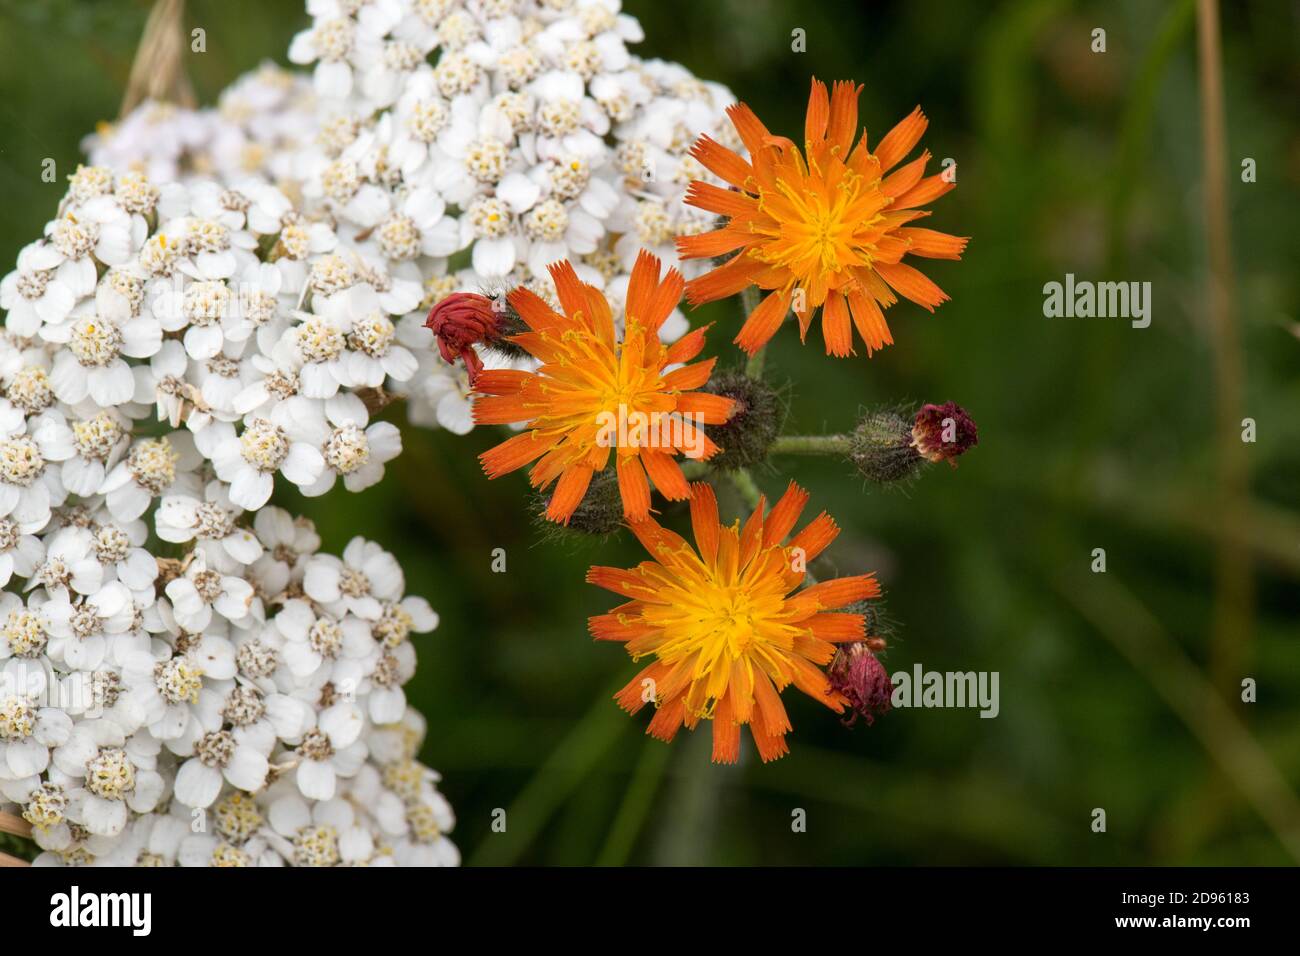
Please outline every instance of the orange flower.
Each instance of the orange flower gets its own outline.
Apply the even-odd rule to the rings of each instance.
[[[865,638],[865,616],[834,610],[880,594],[873,574],[820,582],[793,594],[805,578],[804,566],[830,545],[840,530],[824,511],[785,544],[809,497],[794,482],[766,516],[764,499],[744,525],[720,526],[715,494],[706,483],[692,484],[690,509],[696,547],[652,520],[631,523],[631,528],[654,559],[629,570],[593,566],[586,580],[631,599],[608,613],[590,618],[589,627],[595,639],[623,642],[634,660],[651,654],[656,658],[614,697],[622,708],[634,714],[651,698],[658,708],[646,732],[667,742],[683,724],[692,730],[701,719],[713,720],[713,762],[732,763],[738,759],[741,726],[748,724],[764,762],[786,754],[784,735],[792,728],[779,695],[790,684],[839,713],[848,701],[834,690],[821,667],[831,661],[837,644]]]
[[[536,372],[503,369],[482,371],[475,379],[474,421],[481,424],[527,423],[527,430],[479,456],[487,475],[494,479],[536,460],[528,475],[533,486],[542,489],[559,479],[545,514],[549,520],[566,523],[584,497],[593,474],[607,467],[611,450],[616,451],[617,480],[627,519],[644,520],[650,512],[650,480],[669,501],[688,498],[689,487],[675,455],[704,460],[720,451],[699,425],[724,423],[734,409],[728,398],[693,391],[708,382],[716,358],[664,372],[665,366],[688,362],[703,349],[705,328],[696,329],[669,347],[659,342],[658,330],[680,300],[684,280],[678,271],[670,269],[661,281],[659,260],[643,250],[636,262],[628,285],[624,338],[617,342],[610,307],[599,289],[581,282],[567,260],[549,267],[564,314],[555,313],[538,295],[520,287],[509,294],[508,301],[531,331],[509,338],[543,363]]]
[[[865,134],[856,142],[860,85],[837,81],[829,98],[825,84],[813,79],[806,121],[804,156],[790,139],[772,135],[747,105],[736,104],[727,111],[751,158],[750,162],[705,135],[693,147],[692,156],[736,189],[730,190],[699,181],[689,184],[686,203],[730,219],[724,228],[676,240],[682,258],[714,257],[737,253],[724,264],[688,282],[685,293],[692,306],[718,300],[753,285],[769,293],[747,319],[734,342],[752,355],[772,337],[793,304],[804,338],[815,310],[822,307],[822,327],[827,353],[842,357],[854,352],[849,316],[870,353],[893,341],[881,310],[896,302],[896,293],[931,311],[949,297],[918,270],[901,261],[905,255],[958,260],[968,240],[907,224],[930,214],[916,208],[948,192],[954,185],[939,174],[922,179],[929,152],[885,176],[917,145],[928,123],[919,107],[869,151]]]

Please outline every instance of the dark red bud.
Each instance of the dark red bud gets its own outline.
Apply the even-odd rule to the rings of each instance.
[[[955,467],[955,459],[978,443],[976,423],[962,407],[953,402],[947,402],[941,405],[925,404],[917,414],[912,430],[912,445],[920,456],[931,462],[947,461]]]
[[[893,685],[888,672],[869,647],[869,641],[839,645],[835,656],[826,672],[833,689],[847,699],[851,712],[845,723],[850,727],[861,715],[871,727],[875,718],[891,710]]]
[[[437,339],[441,355],[450,365],[463,358],[472,385],[483,366],[473,346],[480,344],[491,344],[499,338],[501,313],[495,308],[492,300],[480,294],[460,292],[447,296],[433,306],[425,323]]]

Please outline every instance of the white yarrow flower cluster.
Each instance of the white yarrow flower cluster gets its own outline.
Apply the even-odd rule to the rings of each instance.
[[[413,635],[432,630],[438,619],[424,600],[407,596],[397,561],[378,546],[357,538],[338,559],[317,553],[321,542],[309,526],[268,505],[277,477],[314,496],[341,482],[352,491],[377,483],[401,444],[393,424],[371,421],[368,401],[417,372],[418,361],[397,339],[396,322],[420,297],[418,281],[392,279],[340,244],[329,225],[306,220],[283,193],[259,176],[226,183],[205,177],[155,184],[143,174],[87,165],[76,170],[55,218],[0,283],[6,326],[0,341],[0,681],[0,807],[30,821],[42,864],[295,865],[457,863],[450,810],[436,790],[436,775],[415,762],[419,726],[401,688],[415,671]]]

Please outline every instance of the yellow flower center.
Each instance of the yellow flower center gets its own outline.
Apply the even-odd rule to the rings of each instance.
[[[618,351],[588,335],[566,331],[563,340],[566,348],[548,371],[549,379],[543,386],[550,400],[548,410],[538,421],[538,428],[559,430],[568,433],[573,460],[582,459],[598,443],[631,450],[654,443],[650,431],[657,429],[660,416],[674,406],[663,389],[658,368],[644,365],[642,350],[625,345]],[[629,319],[629,339],[633,337],[634,320]]]
[[[784,547],[770,547],[759,552],[742,568],[736,560],[739,530],[736,525],[722,530],[723,543],[716,560],[706,563],[689,550],[672,562],[671,580],[658,582],[671,603],[649,605],[642,613],[642,620],[668,637],[652,651],[667,666],[692,660],[687,707],[699,717],[710,717],[715,703],[725,692],[736,670],[752,672],[755,667],[773,677],[779,688],[788,682],[786,660],[801,629],[791,624],[785,598],[789,588],[784,572],[789,567]]]
[[[826,274],[840,274],[849,268],[870,265],[871,231],[886,201],[882,194],[855,174],[844,172],[839,182],[833,185],[814,168],[806,174],[778,179],[776,191],[760,191],[760,208],[773,220],[770,225],[757,225],[754,230],[769,238],[753,251],[757,259],[789,270],[799,286],[809,287]]]

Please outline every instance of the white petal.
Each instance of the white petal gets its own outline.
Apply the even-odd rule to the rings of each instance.
[[[517,258],[515,243],[509,236],[498,239],[479,239],[474,246],[472,256],[473,267],[481,276],[494,277],[506,275],[515,265]]]
[[[336,789],[336,776],[333,766],[326,762],[305,759],[298,767],[296,778],[299,789],[306,798],[317,800],[328,800],[333,797]]]
[[[364,728],[364,719],[356,704],[340,703],[327,708],[319,716],[319,728],[329,736],[331,742],[335,749],[341,749],[354,743]]]
[[[232,502],[247,510],[254,511],[262,507],[270,498],[273,488],[273,477],[269,474],[258,472],[250,468],[244,468],[238,472],[231,484],[230,497]]]
[[[256,792],[264,787],[269,769],[268,761],[265,755],[249,747],[243,746],[236,748],[235,753],[225,770],[225,775],[232,785],[243,791]]]
[[[186,761],[181,767],[176,776],[175,785],[176,798],[184,805],[194,808],[206,808],[216,800],[222,785],[222,775],[219,770],[205,765],[195,757]]]
[[[296,485],[305,485],[313,483],[324,468],[324,460],[319,450],[303,442],[296,442],[291,445],[289,453],[281,467],[282,474]]]

